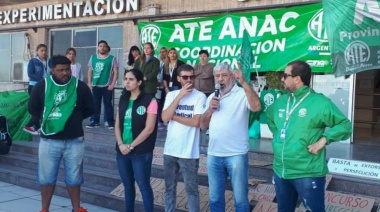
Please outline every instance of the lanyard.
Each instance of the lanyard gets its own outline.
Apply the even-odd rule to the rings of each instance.
[[[289,112],[290,100],[290,96],[289,96],[286,109],[286,119],[284,124],[284,128],[286,128],[287,125],[290,117],[293,112],[304,100],[310,93],[310,90],[306,95],[302,97],[298,103],[292,107],[290,111]]]
[[[170,78],[171,80],[169,81],[172,81],[172,77],[174,69],[174,67],[169,67]]]

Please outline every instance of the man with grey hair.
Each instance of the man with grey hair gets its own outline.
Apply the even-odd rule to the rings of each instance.
[[[261,110],[261,106],[259,98],[250,85],[244,78],[239,63],[238,70],[233,72],[231,67],[228,63],[217,64],[214,70],[215,83],[220,84],[220,91],[212,94],[207,98],[205,111],[201,118],[201,130],[209,128],[209,142],[207,163],[209,184],[210,206],[211,211],[225,211],[225,197],[224,193],[227,177],[230,177],[232,186],[236,211],[249,211],[248,190],[248,153],[249,147],[248,138],[248,120],[250,111],[256,112]],[[233,82],[236,78],[242,87],[240,87]]]

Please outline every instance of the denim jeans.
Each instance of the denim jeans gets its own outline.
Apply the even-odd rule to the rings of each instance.
[[[109,91],[106,87],[98,87],[94,86],[92,90],[93,97],[94,101],[94,112],[93,119],[94,123],[98,124],[100,123],[101,103],[103,97],[104,111],[104,113],[107,114],[107,120],[104,120],[108,122],[109,126],[114,126],[114,112],[112,103],[112,99],[113,91]]]
[[[233,189],[234,200],[235,204],[235,210],[238,212],[246,212],[250,210],[249,202],[248,197],[248,154],[243,154],[239,155],[225,157],[221,157],[208,155],[207,161],[208,171],[209,192],[210,200],[210,206],[211,212],[216,212],[225,211],[225,188],[227,177],[229,176],[231,180],[231,184]]]
[[[307,211],[311,211],[324,212],[325,210],[325,177],[315,177],[292,179],[284,179],[274,174],[273,180],[276,192],[276,197],[278,205],[278,212],[291,212],[295,211],[296,206],[299,195]]]
[[[167,155],[164,155],[164,164],[165,196],[165,212],[174,212],[176,204],[176,198],[177,176],[178,172],[180,169],[184,179],[185,189],[187,194],[188,206],[190,212],[200,212],[200,206],[198,186],[198,175],[197,173],[199,165],[199,159],[189,159],[179,158]]]
[[[61,158],[63,161],[65,172],[65,181],[66,185],[71,186],[80,186],[83,182],[83,160],[85,148],[83,137],[73,138],[75,139],[61,140],[57,140],[41,138],[39,143],[37,179],[37,183],[42,186],[55,185],[59,169]]]
[[[135,188],[135,181],[136,181],[141,193],[143,201],[145,212],[151,212],[154,210],[153,203],[153,193],[150,181],[151,170],[153,154],[154,153],[150,152],[137,155],[123,155],[117,152],[117,163],[120,176],[124,186],[125,204],[125,212],[134,212],[135,198],[136,193]]]

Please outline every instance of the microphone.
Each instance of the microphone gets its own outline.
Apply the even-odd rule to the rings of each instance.
[[[215,85],[215,95],[213,96],[218,97],[219,97],[219,92],[221,87],[219,83],[218,83],[216,84]]]

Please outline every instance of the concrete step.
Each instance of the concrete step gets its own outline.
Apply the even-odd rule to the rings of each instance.
[[[113,132],[103,127],[95,129],[85,129],[86,151],[84,162],[84,172],[86,185],[88,189],[82,192],[91,192],[91,189],[96,190],[107,197],[108,193],[121,183],[117,169],[115,154],[115,140]],[[15,142],[10,155],[0,157],[0,164],[9,164],[6,170],[1,165],[0,174],[0,178],[6,178],[8,172],[18,180],[20,184],[14,183],[23,187],[24,181],[28,181],[33,182],[33,186],[37,186],[34,181],[36,172],[39,137],[35,135],[34,142]],[[365,196],[373,198],[379,202],[380,198],[380,181],[350,177],[334,174],[327,190],[338,192]],[[273,154],[270,150],[271,146],[270,142],[253,141],[250,141],[251,149],[260,149],[260,151],[249,151],[249,158],[253,160],[269,162],[273,162]],[[272,165],[262,167],[258,166],[250,166],[249,173],[250,178],[260,179],[265,180],[270,183],[273,175]],[[163,178],[164,174],[163,166],[157,165],[152,165],[152,177],[159,178]],[[160,130],[157,135],[156,147],[164,147],[166,135],[166,130]],[[208,137],[203,131],[201,142],[201,153],[207,153]],[[199,174],[199,185],[208,186],[208,179],[206,174]],[[116,210],[115,207],[108,207],[108,202],[100,202],[99,206],[105,207]],[[60,190],[63,196],[67,196],[64,186]],[[87,194],[91,197],[104,198],[96,194]],[[61,169],[59,179],[63,186],[62,170]],[[23,172],[28,173],[26,170],[31,170],[25,180]],[[23,170],[12,172],[16,167]],[[180,174],[179,181],[184,182]],[[232,190],[228,182],[227,189]],[[261,148],[255,148],[258,144]],[[111,198],[110,202],[115,201]]]

